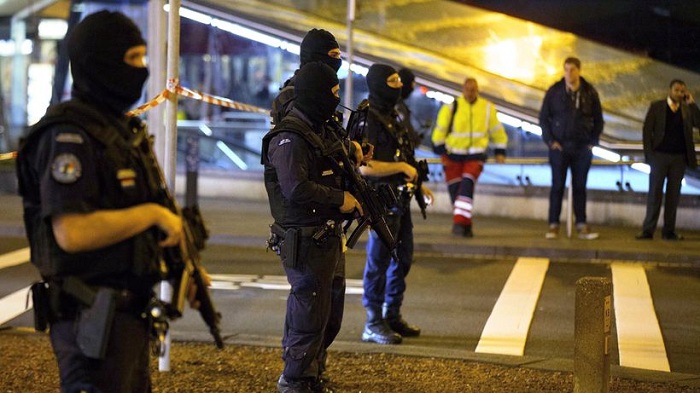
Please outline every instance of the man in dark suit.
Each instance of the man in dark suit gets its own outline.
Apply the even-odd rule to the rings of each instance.
[[[635,237],[640,240],[652,239],[656,228],[664,195],[663,190],[664,181],[666,180],[666,187],[662,236],[664,240],[678,241],[683,238],[675,232],[676,212],[680,196],[681,183],[686,167],[696,168],[697,163],[692,133],[693,127],[700,127],[700,110],[682,80],[671,80],[669,93],[666,99],[653,102],[648,110],[643,127],[643,140],[645,160],[650,166],[649,187],[647,199],[646,216],[643,223],[642,232]]]

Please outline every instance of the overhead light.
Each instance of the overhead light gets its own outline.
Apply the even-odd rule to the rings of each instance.
[[[599,146],[594,146],[592,150],[592,153],[596,156],[607,160],[613,162],[619,162],[621,158],[622,157],[618,154],[606,149],[598,147]]]
[[[45,40],[60,40],[64,38],[67,31],[68,25],[66,21],[61,19],[43,19],[39,22],[38,29],[38,34],[40,39]]]

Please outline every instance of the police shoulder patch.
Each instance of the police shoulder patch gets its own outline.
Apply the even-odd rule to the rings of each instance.
[[[82,174],[82,165],[77,156],[71,153],[63,153],[56,156],[53,161],[51,167],[51,174],[53,179],[62,184],[71,184],[78,180]]]
[[[280,146],[291,142],[291,139],[287,138],[286,138],[279,140],[278,146]]]

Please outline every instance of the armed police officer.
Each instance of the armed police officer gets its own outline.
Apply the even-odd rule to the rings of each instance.
[[[419,146],[424,136],[416,130],[412,122],[412,112],[406,103],[409,98],[415,89],[416,82],[414,73],[408,68],[401,68],[398,72],[402,85],[400,97],[395,106],[396,111],[402,124],[407,130],[414,146]]]
[[[300,68],[308,63],[320,61],[333,68],[336,73],[342,65],[341,52],[339,45],[333,34],[323,29],[317,29],[315,28],[307,32],[302,41],[300,47]],[[295,96],[294,91],[294,82],[298,69],[292,77],[285,82],[279,93],[273,101],[271,112],[272,123],[277,124],[287,115],[292,108]]]
[[[278,391],[286,393],[331,391],[325,378],[321,378],[325,363],[325,352],[334,339],[342,319],[345,283],[343,254],[344,242],[341,224],[346,213],[363,212],[360,204],[348,191],[344,191],[343,170],[338,166],[336,156],[347,151],[345,145],[325,125],[331,118],[340,101],[338,79],[333,69],[320,62],[312,62],[305,65],[297,72],[294,87],[296,97],[291,112],[263,138],[263,163],[265,167],[265,183],[274,222],[271,228],[270,244],[279,254],[291,288],[288,299],[283,340],[284,370],[278,381]]]
[[[154,203],[147,165],[133,144],[141,125],[140,120],[127,118],[123,113],[139,100],[148,72],[144,61],[146,45],[137,26],[120,12],[101,11],[86,17],[68,36],[68,49],[73,79],[72,100],[49,108],[45,116],[30,131],[19,151],[17,166],[20,193],[23,199],[25,225],[31,249],[31,260],[38,268],[46,284],[34,284],[34,295],[37,327],[44,330],[46,321],[50,326],[50,339],[57,360],[63,392],[150,392],[149,357],[150,326],[142,315],[153,295],[152,288],[160,279],[159,246],[175,246],[181,241],[182,219],[160,204]]]
[[[369,143],[375,146],[373,159],[365,166],[359,168],[372,184],[385,183],[392,187],[400,198],[398,205],[392,207],[392,214],[386,219],[398,244],[397,251],[398,259],[393,257],[390,250],[380,239],[375,231],[371,231],[366,248],[367,256],[363,279],[364,291],[362,302],[367,312],[367,319],[362,336],[363,341],[385,344],[399,344],[403,337],[417,336],[421,333],[419,327],[408,324],[402,317],[400,312],[406,288],[406,281],[413,259],[413,227],[410,209],[410,201],[415,191],[409,187],[418,180],[418,170],[407,161],[414,161],[414,145],[407,129],[403,127],[394,108],[400,96],[402,85],[399,75],[392,66],[381,64],[373,64],[368,71],[366,78],[369,89],[369,110],[367,118],[366,135]],[[420,186],[423,194],[432,201],[432,193],[426,186]]]

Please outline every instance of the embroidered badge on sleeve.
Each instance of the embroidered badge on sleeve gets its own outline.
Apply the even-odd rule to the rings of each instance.
[[[82,166],[78,157],[70,153],[64,153],[56,156],[52,162],[51,169],[52,178],[58,182],[64,184],[70,184],[75,182],[82,176]]]

